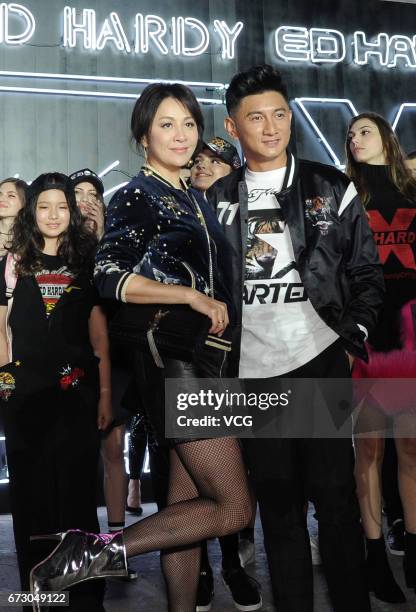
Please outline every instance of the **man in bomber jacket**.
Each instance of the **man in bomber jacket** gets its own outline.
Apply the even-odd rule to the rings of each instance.
[[[354,186],[344,174],[332,167],[310,161],[296,160],[288,150],[291,118],[286,88],[279,73],[265,64],[238,74],[232,79],[226,95],[228,116],[224,123],[230,136],[239,140],[246,160],[246,166],[217,181],[207,193],[234,251],[232,285],[238,312],[229,376],[262,380],[268,387],[281,378],[348,378],[353,357],[367,358],[364,342],[375,321],[383,299],[384,284],[380,263],[365,213]],[[306,499],[314,502],[319,526],[320,550],[332,605],[336,612],[367,612],[371,609],[365,575],[363,540],[354,477],[354,457],[351,437],[338,438],[286,437],[243,439],[244,453],[259,506],[275,602],[279,612],[313,612],[313,579],[310,547],[304,508]],[[310,407],[306,396],[301,408],[306,416]]]

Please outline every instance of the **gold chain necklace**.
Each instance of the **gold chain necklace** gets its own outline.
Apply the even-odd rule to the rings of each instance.
[[[179,187],[175,185],[168,179],[162,174],[147,163],[142,168],[143,173],[147,176],[153,176],[157,179],[171,187],[175,189],[178,189],[183,191],[187,191],[187,187],[186,184],[180,176],[179,179],[181,186]]]

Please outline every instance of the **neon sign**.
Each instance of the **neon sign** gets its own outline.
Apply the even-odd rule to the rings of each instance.
[[[97,21],[97,15],[94,9],[79,9],[65,6],[63,13],[63,34],[62,41],[63,47],[70,48],[78,47],[91,51],[100,51],[109,46],[120,52],[128,54],[146,54],[152,51],[157,51],[163,55],[171,53],[175,56],[190,57],[199,56],[206,52],[211,41],[211,35],[208,26],[200,20],[189,16],[172,17],[168,22],[160,16],[137,13],[134,19],[134,43],[130,44],[130,33],[126,31],[117,12],[112,11],[100,25]],[[36,27],[36,21],[32,12],[22,5],[13,3],[0,3],[0,44],[21,45],[28,42],[33,37]],[[230,25],[224,20],[214,19],[212,30],[217,37],[221,47],[221,59],[234,59],[236,42],[245,24],[240,21]],[[20,30],[15,34],[10,34],[10,21],[18,19]]]
[[[27,8],[19,4],[13,3],[0,3],[0,43],[5,43],[11,45],[20,45],[29,41],[34,34],[36,25],[34,16]],[[17,17],[23,30],[16,34],[10,34],[9,25],[12,17]]]
[[[274,32],[274,48],[277,56],[287,62],[296,62],[329,63],[335,64],[344,61],[346,57],[347,39],[343,33],[334,29],[314,28],[308,29],[304,27],[290,26],[281,26]],[[413,38],[399,34],[390,35],[386,33],[380,33],[372,40],[368,40],[366,34],[361,31],[355,31],[352,36],[351,45],[353,53],[352,62],[358,65],[368,65],[371,58],[382,67],[395,68],[400,60],[400,65],[409,68],[416,68],[416,34]]]
[[[209,29],[201,20],[187,16],[173,17],[168,21],[157,15],[137,13],[134,20],[134,45],[130,45],[126,32],[117,13],[112,11],[98,29],[96,12],[92,9],[83,9],[79,18],[77,9],[66,6],[64,10],[64,23],[63,46],[73,48],[80,44],[85,50],[102,50],[107,44],[111,44],[119,51],[144,55],[153,50],[165,56],[171,53],[176,56],[189,57],[199,56],[206,52],[211,40]],[[235,55],[235,48],[236,40],[243,28],[243,22],[237,22],[231,27],[223,20],[214,20],[214,33],[218,36],[221,47],[221,58],[226,59],[233,59]]]
[[[222,45],[222,59],[233,59],[235,56],[235,45],[237,38],[244,26],[243,22],[237,22],[231,31],[225,21],[214,20],[214,25],[215,29],[218,33],[221,39]]]
[[[343,61],[346,54],[345,39],[341,32],[331,29],[312,28],[309,30],[303,27],[296,27],[280,26],[275,33],[275,46],[276,54],[282,59],[286,61],[311,61],[314,63],[337,63]]]
[[[217,42],[220,46],[220,55],[223,60],[233,60],[236,55],[236,45],[245,25],[241,20],[229,25],[225,20],[215,19],[208,25],[199,19],[189,16],[174,16],[169,19],[153,14],[136,13],[131,24],[124,25],[118,13],[112,10],[102,21],[98,21],[95,9],[65,6],[63,12],[63,27],[62,44],[64,48],[99,52],[108,47],[128,55],[144,55],[156,52],[163,56],[198,57],[207,52],[210,44]],[[391,68],[400,67],[416,69],[416,35],[379,33],[370,40],[363,31],[359,30],[347,35],[336,29],[283,25],[272,31],[275,53],[278,59],[288,62],[300,62],[316,64],[336,64],[347,60],[359,67],[371,63],[376,66]],[[32,12],[21,4],[2,2],[0,6],[0,44],[23,45],[33,38],[37,22]],[[13,19],[17,25],[17,32],[11,33],[10,24]]]

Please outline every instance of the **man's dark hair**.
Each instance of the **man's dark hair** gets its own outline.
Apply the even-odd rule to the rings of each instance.
[[[149,85],[144,89],[136,103],[133,110],[131,120],[131,126],[132,138],[139,149],[143,138],[149,134],[152,123],[159,106],[167,98],[173,98],[180,102],[189,112],[195,121],[200,139],[202,138],[204,127],[204,119],[198,102],[193,92],[187,87],[181,84],[154,83]]]
[[[416,159],[416,150],[413,151],[408,153],[407,155],[407,159],[410,160]]]
[[[235,111],[244,97],[251,95],[260,94],[269,91],[275,91],[281,94],[288,104],[288,95],[287,88],[282,79],[280,72],[268,64],[255,66],[246,71],[238,73],[233,77],[226,92],[226,105],[229,116]]]

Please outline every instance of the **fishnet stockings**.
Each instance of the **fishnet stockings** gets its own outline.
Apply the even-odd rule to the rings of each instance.
[[[194,612],[199,573],[200,551],[199,541],[232,533],[247,526],[250,520],[252,511],[247,485],[247,480],[238,441],[230,438],[217,439],[196,441],[177,445],[171,453],[169,504],[167,508],[131,526],[124,531],[124,539],[128,557],[156,550],[162,550],[162,565],[168,588],[169,612]]]
[[[166,549],[161,551],[161,564],[166,583],[170,610],[194,611],[196,606],[196,594],[199,580],[201,544],[197,543],[186,546]],[[168,506],[181,502],[199,497],[195,484],[189,476],[176,451],[172,450],[170,454],[170,476],[168,500]]]

